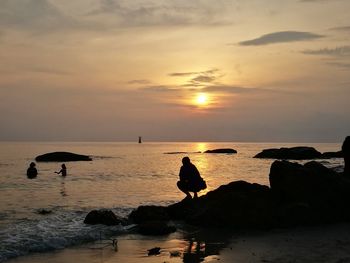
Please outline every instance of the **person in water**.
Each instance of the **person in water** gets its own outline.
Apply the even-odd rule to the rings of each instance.
[[[61,166],[61,170],[59,172],[55,172],[55,173],[60,174],[62,174],[62,176],[66,176],[67,174],[67,169],[65,165],[66,164],[62,164]]]
[[[27,176],[29,179],[33,179],[33,178],[37,177],[38,172],[35,166],[37,165],[33,162],[31,162],[29,168],[27,170]]]
[[[177,183],[178,188],[183,192],[186,194],[186,198],[191,199],[192,199],[190,192],[194,192],[194,198],[198,197],[197,193],[201,190],[205,189],[206,187],[205,181],[202,178],[198,170],[194,164],[192,164],[189,157],[184,157],[182,160],[183,165],[180,169],[179,177],[180,179]]]

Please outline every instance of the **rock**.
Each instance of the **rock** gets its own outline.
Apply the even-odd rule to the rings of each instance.
[[[181,151],[177,152],[166,152],[163,154],[188,154],[201,153],[200,151],[192,152],[184,152]]]
[[[41,208],[42,209],[37,209],[36,212],[41,215],[45,215],[53,213],[52,212],[52,211],[47,209]]]
[[[254,158],[261,158],[280,159],[287,159],[300,160],[315,159],[322,158],[322,154],[312,147],[309,147],[301,146],[299,147],[284,148],[274,149],[266,149],[254,156]]]
[[[138,233],[142,234],[143,235],[166,235],[172,233],[176,231],[176,227],[172,226],[169,226],[167,222],[165,221],[146,221],[148,222],[144,222],[138,225],[137,228]]]
[[[322,153],[322,158],[326,159],[335,158],[343,158],[343,152],[341,151],[337,151],[339,152],[326,152]]]
[[[143,223],[149,221],[168,221],[170,218],[168,213],[165,207],[159,206],[140,206],[135,210],[133,210],[129,216],[129,220],[137,224]]]
[[[89,156],[83,155],[67,152],[51,152],[53,153],[49,153],[38,156],[34,159],[38,162],[61,162],[80,161],[90,161],[92,160]]]
[[[237,153],[237,151],[233,149],[229,148],[221,148],[223,149],[219,149],[209,150],[205,151],[205,153],[225,153],[232,154]]]
[[[269,228],[273,223],[273,216],[274,204],[269,187],[257,184],[251,184],[244,181],[237,181],[221,186],[216,190],[206,193],[208,194],[199,199],[196,205],[196,208],[193,213],[187,220],[189,222],[196,225],[223,227],[244,228],[257,228],[262,229]]]
[[[350,181],[332,170],[315,161],[310,162],[303,165],[286,161],[275,161],[271,166],[269,178],[271,189],[274,199],[283,204],[303,203],[310,207],[309,211],[310,213],[309,217],[314,218],[314,223],[321,222],[337,221],[349,218],[350,214],[347,207],[350,201]]]
[[[111,225],[118,225],[122,223],[123,223],[123,219],[122,219],[118,217],[110,210],[100,209],[102,210],[93,210],[89,212],[85,218],[84,223],[87,224],[95,225],[96,224],[101,224],[110,226]]]
[[[347,136],[344,141],[342,146],[342,150],[344,158],[344,165],[345,163],[344,171],[344,175],[349,178],[350,178],[350,136]]]
[[[162,248],[158,247],[154,247],[154,248],[148,250],[148,256],[155,255],[161,254],[160,253],[160,249]]]

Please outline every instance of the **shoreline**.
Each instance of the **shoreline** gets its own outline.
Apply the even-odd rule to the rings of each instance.
[[[200,229],[189,232],[181,230],[167,236],[142,236],[138,234],[127,234],[118,237],[118,248],[116,252],[111,244],[101,248],[99,241],[65,249],[42,253],[37,253],[8,260],[7,263],[41,263],[48,262],[52,263],[67,262],[107,263],[116,262],[137,263],[141,262],[152,263],[161,262],[174,263],[183,262],[187,263],[196,262],[310,262],[350,262],[350,224],[335,224],[293,228],[254,232],[229,233],[223,229]],[[156,247],[161,247],[160,255],[147,256],[147,250]]]

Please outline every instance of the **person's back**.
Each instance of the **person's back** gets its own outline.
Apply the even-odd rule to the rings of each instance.
[[[180,181],[178,181],[177,185],[180,190],[186,194],[187,198],[192,198],[192,197],[189,192],[194,192],[194,197],[197,197],[197,193],[201,190],[206,188],[205,182],[201,177],[199,172],[195,165],[191,163],[189,158],[185,156],[182,160],[183,165],[181,166],[179,175]]]
[[[35,169],[35,164],[36,163],[32,162],[27,170],[27,177],[30,179],[32,179],[36,177],[38,173],[36,167]]]

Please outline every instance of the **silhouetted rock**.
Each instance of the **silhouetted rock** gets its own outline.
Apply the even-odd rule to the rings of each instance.
[[[166,235],[172,233],[176,231],[176,227],[172,226],[169,226],[167,221],[147,221],[138,225],[137,228],[138,233],[142,234],[143,235]]]
[[[110,210],[100,209],[102,210],[93,210],[89,212],[85,218],[84,223],[87,224],[96,225],[94,224],[114,225],[118,225],[122,223],[123,223],[123,219],[122,219],[118,217]]]
[[[242,181],[237,181],[220,187],[217,189],[208,193],[204,196],[192,200],[186,199],[178,203],[165,207],[143,206],[132,212],[129,218],[135,222],[144,222],[156,220],[164,221],[170,219],[182,220],[193,225],[204,226],[229,227],[238,227],[265,228],[270,227],[273,223],[273,215],[274,203],[272,199],[269,187],[256,184],[252,184]]]
[[[179,151],[177,152],[166,152],[163,154],[189,154],[198,153],[202,153],[200,151],[192,152],[185,152]]]
[[[232,154],[237,153],[237,151],[233,149],[229,148],[221,148],[223,149],[219,149],[209,150],[205,151],[205,153],[225,153]]]
[[[162,248],[158,247],[154,247],[154,248],[148,250],[148,256],[155,255],[161,254],[160,253],[160,249]]]
[[[130,221],[138,224],[143,223],[149,221],[166,221],[170,219],[168,212],[167,212],[165,207],[161,206],[140,206],[135,210],[133,210],[129,216]]]
[[[271,166],[270,175],[269,175],[271,190],[275,200],[277,200],[282,204],[292,204],[301,203],[308,207],[308,218],[315,223],[320,222],[325,222],[349,219],[350,214],[347,208],[350,201],[350,181],[346,178],[330,169],[315,161],[309,162],[303,165],[286,161],[275,161]]]
[[[38,162],[61,162],[80,161],[90,161],[92,160],[89,156],[83,155],[67,152],[51,152],[53,153],[49,153],[38,156],[34,159]]]
[[[320,157],[326,159],[335,158],[343,158],[343,152],[341,151],[337,151],[339,152],[326,152],[322,153],[322,157]]]
[[[52,212],[52,211],[47,209],[41,208],[42,209],[37,209],[36,212],[37,213],[41,215],[45,215],[53,213]]]
[[[342,150],[344,158],[345,167],[344,168],[344,175],[349,178],[350,178],[350,136],[347,136],[344,141],[342,146]]]
[[[299,146],[301,147],[297,147],[285,148],[285,147],[277,149],[266,149],[254,156],[254,158],[260,158],[279,159],[287,159],[300,160],[315,159],[322,158],[322,154],[312,147]]]

